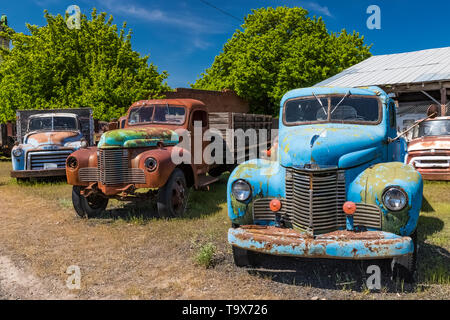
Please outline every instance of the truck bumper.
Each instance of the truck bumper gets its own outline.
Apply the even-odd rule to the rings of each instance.
[[[293,229],[289,229],[266,226],[249,225],[238,228],[231,228],[228,232],[228,240],[231,245],[244,249],[274,255],[313,258],[349,259],[358,260],[392,258],[413,253],[414,247],[413,240],[409,237],[403,237],[390,233],[378,231],[357,232],[347,231],[338,231],[313,237]]]
[[[450,181],[450,167],[449,169],[442,170],[444,169],[425,170],[417,169],[417,170],[422,176],[424,180],[444,181]]]
[[[66,176],[66,169],[49,169],[47,170],[23,170],[11,171],[10,175],[11,175],[12,178],[26,178],[47,177],[53,177]]]

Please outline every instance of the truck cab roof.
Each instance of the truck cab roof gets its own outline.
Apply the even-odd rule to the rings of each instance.
[[[63,117],[71,117],[76,118],[77,116],[76,114],[70,113],[47,113],[43,114],[40,114],[32,115],[28,118],[37,118],[54,117],[58,117],[56,116]]]

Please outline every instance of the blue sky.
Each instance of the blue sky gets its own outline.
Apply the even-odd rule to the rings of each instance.
[[[74,4],[78,5],[87,16],[93,7],[113,15],[116,23],[121,26],[125,20],[133,31],[133,48],[143,55],[150,54],[150,60],[158,67],[159,71],[165,70],[169,72],[168,84],[173,87],[186,87],[191,83],[213,62],[214,58],[221,50],[223,45],[242,24],[244,16],[250,13],[253,8],[284,6],[292,7],[301,6],[309,10],[311,15],[323,16],[329,31],[337,32],[344,28],[348,31],[356,30],[365,36],[367,44],[373,44],[372,54],[384,54],[450,46],[449,26],[450,0],[430,0],[426,1],[410,0],[273,0],[232,0],[226,1],[206,0],[227,13],[222,12],[207,5],[200,0],[154,0],[150,1],[138,0],[123,1],[117,0],[14,0],[1,0],[0,5],[0,12],[8,15],[9,24],[17,31],[26,32],[25,23],[44,25],[43,10],[48,9],[51,14],[64,13],[68,6]],[[369,16],[366,12],[369,5],[378,5],[381,9],[381,30],[369,30],[365,24]]]

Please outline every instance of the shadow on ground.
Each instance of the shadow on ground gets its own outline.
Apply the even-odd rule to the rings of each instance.
[[[445,249],[425,242],[427,237],[442,230],[444,226],[444,222],[438,218],[421,216],[419,222],[419,248],[416,278],[416,283],[405,283],[401,281],[393,281],[391,277],[391,259],[358,261],[350,260],[315,259],[280,257],[260,254],[256,255],[256,269],[247,269],[250,274],[265,278],[269,278],[279,283],[336,290],[353,290],[359,292],[367,290],[367,281],[373,272],[368,272],[368,266],[377,265],[381,270],[381,288],[387,292],[412,292],[417,290],[417,283],[425,282],[442,283],[448,283],[450,278],[450,253]]]
[[[213,215],[222,210],[221,205],[226,202],[226,183],[228,178],[228,174],[224,174],[217,183],[212,184],[209,189],[203,190],[194,190],[192,187],[189,194],[189,201],[187,207],[187,211],[183,217],[177,217],[183,219],[195,219],[208,216]],[[122,219],[126,221],[139,221],[143,224],[145,224],[151,220],[160,217],[157,211],[157,202],[155,198],[151,200],[132,202],[124,202],[123,205],[106,210],[99,218],[102,219]]]

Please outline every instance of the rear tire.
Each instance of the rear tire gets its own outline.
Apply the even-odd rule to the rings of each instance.
[[[74,208],[77,214],[81,218],[94,218],[99,216],[106,208],[110,199],[106,198],[99,195],[93,194],[88,197],[84,197],[81,193],[82,188],[78,186],[74,186],[72,192],[72,200]]]
[[[172,173],[167,182],[158,192],[158,198],[157,202],[158,212],[159,216],[164,218],[177,217],[184,215],[187,205],[189,192],[187,185],[185,176],[182,170],[177,167]]]
[[[252,252],[253,251],[243,249],[235,246],[232,246],[233,256],[235,265],[239,267],[252,267],[256,265],[255,259],[256,255],[256,253]]]
[[[415,282],[415,275],[417,267],[417,254],[418,250],[417,239],[417,229],[410,237],[412,238],[414,246],[414,250],[412,254],[392,259],[391,267],[392,273],[392,278],[394,281],[398,280],[403,281],[407,283],[411,283]]]

